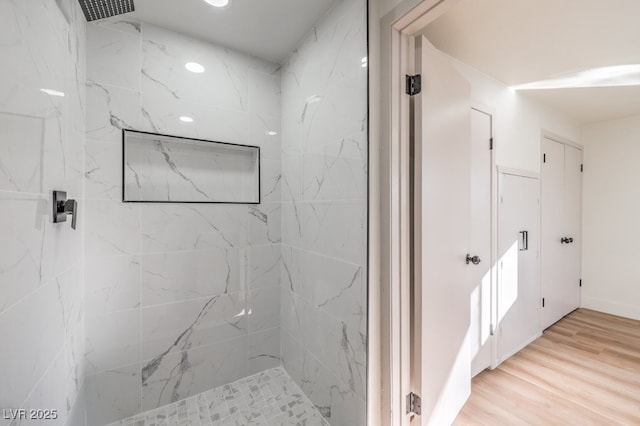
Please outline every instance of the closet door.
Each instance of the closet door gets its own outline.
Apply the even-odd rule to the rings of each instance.
[[[571,311],[579,307],[581,303],[580,279],[581,275],[581,223],[582,217],[581,213],[582,199],[582,151],[569,145],[565,145],[565,168],[564,191],[564,204],[565,230],[566,236],[570,238],[572,242],[567,244],[563,244],[565,253],[565,268],[567,275],[566,279],[568,284],[566,297],[567,309]]]
[[[539,203],[540,185],[538,179],[501,173],[499,183],[499,238],[498,283],[498,361],[502,362],[538,337],[541,331],[539,317],[540,298],[539,265]]]
[[[542,313],[542,328],[545,329],[572,311],[579,307],[580,299],[579,277],[580,273],[580,250],[581,184],[580,164],[581,160],[581,151],[575,148],[543,137],[542,148],[543,161],[541,167],[541,215],[542,243],[541,247],[542,295],[544,302]]]

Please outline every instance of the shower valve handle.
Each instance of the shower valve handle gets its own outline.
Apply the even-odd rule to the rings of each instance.
[[[78,204],[75,199],[67,199],[67,194],[63,191],[53,191],[53,223],[67,222],[67,215],[71,215],[72,219],[71,226],[75,231],[77,220],[77,212]]]

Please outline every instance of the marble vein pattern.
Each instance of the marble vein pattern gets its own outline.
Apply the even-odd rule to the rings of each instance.
[[[0,247],[0,334],[4,341],[0,348],[0,407],[18,409],[45,407],[58,410],[58,418],[52,425],[70,424],[84,411],[82,397],[85,374],[84,353],[84,319],[82,245],[83,219],[78,220],[78,230],[72,231],[68,224],[52,224],[52,189],[64,190],[83,205],[83,155],[85,144],[85,21],[78,3],[72,0],[8,0],[0,2],[0,54],[3,59],[0,70],[0,234],[3,243]],[[15,425],[34,424],[24,420],[10,422]],[[10,424],[9,420],[1,418],[0,425]]]
[[[89,374],[85,383],[88,424],[105,424],[168,404],[282,364],[280,350],[280,281],[281,263],[280,66],[136,20],[135,16],[120,16],[86,25],[91,52],[87,59],[87,90],[85,174],[85,209],[86,350],[84,356]],[[122,129],[135,130],[260,147],[263,205],[240,204],[122,203]],[[152,185],[152,192],[142,194],[176,201],[182,193],[200,202],[223,189],[236,198],[244,193],[257,197],[257,189],[237,175],[237,170],[254,171],[255,159],[212,155],[203,150],[186,150],[172,143],[156,143],[127,168],[134,186],[149,187],[151,171],[164,173],[160,185]],[[193,74],[183,66],[192,60],[203,64],[205,73]],[[214,163],[217,174],[204,173]],[[179,119],[182,115],[194,119],[189,124]]]
[[[174,425],[205,426],[280,426],[289,425],[318,426],[329,426],[323,417],[301,390],[281,367],[269,369],[233,382],[135,416],[113,423],[107,426],[170,426]]]
[[[366,3],[360,0],[341,0],[319,21],[283,64],[282,73],[281,242],[282,247],[281,280],[281,349],[283,366],[328,421],[335,426],[365,424],[367,330],[366,290],[367,216],[367,136]]]
[[[259,201],[259,178],[258,149],[220,144],[213,141],[206,142],[148,135],[128,132],[125,139],[125,199],[133,201],[218,202],[255,203]]]

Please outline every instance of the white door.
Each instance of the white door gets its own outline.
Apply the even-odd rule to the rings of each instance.
[[[493,308],[491,265],[491,147],[490,149],[492,119],[491,115],[476,109],[471,109],[471,215],[470,244],[471,252],[481,258],[481,263],[471,268],[471,280],[472,284],[471,301],[471,315],[470,346],[472,362],[471,367],[472,377],[491,366],[491,313]]]
[[[414,342],[414,348],[421,370],[414,379],[419,385],[422,402],[421,424],[426,425],[450,425],[470,394],[471,377],[469,340],[470,328],[470,273],[473,268],[465,263],[470,241],[470,87],[451,65],[446,57],[438,51],[422,36],[416,39],[416,69],[422,76],[422,92],[414,99],[415,115],[415,156],[414,275],[416,290],[416,318],[420,342]]]
[[[565,264],[567,275],[567,305],[570,312],[581,305],[581,291],[580,287],[581,269],[581,231],[582,183],[582,151],[569,145],[565,145],[565,182],[564,189],[565,232],[572,242],[568,244],[564,244],[565,256],[566,260]]]
[[[580,299],[579,277],[580,273],[580,246],[578,242],[580,237],[581,181],[580,167],[581,159],[581,151],[567,145],[543,137],[542,147],[543,161],[541,167],[541,185],[542,267],[542,296],[544,300],[542,311],[542,328],[545,329],[572,311],[579,307]]]
[[[539,268],[538,256],[539,252],[539,224],[538,220],[540,184],[538,179],[501,173],[499,178],[498,269],[498,359],[500,363],[517,352],[541,334],[539,313],[540,301]]]

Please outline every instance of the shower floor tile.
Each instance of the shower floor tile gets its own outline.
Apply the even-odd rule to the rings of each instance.
[[[329,424],[282,367],[264,371],[171,404],[111,424],[108,426],[201,426],[271,426],[290,425],[313,426],[329,426]]]

